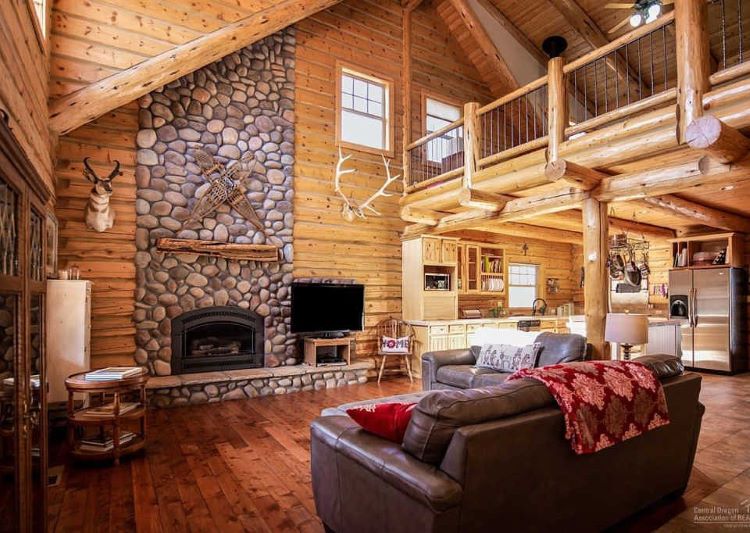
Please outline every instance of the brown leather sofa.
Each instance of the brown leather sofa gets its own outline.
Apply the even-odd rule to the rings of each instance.
[[[447,389],[466,389],[498,385],[504,382],[510,374],[487,368],[478,368],[474,366],[481,347],[475,346],[469,349],[451,350],[425,353],[422,357],[422,382],[424,390]],[[583,336],[575,334],[559,334],[548,332],[542,332],[534,340],[542,345],[535,367],[583,360],[587,358],[590,348]]]
[[[578,531],[601,531],[664,497],[683,493],[690,475],[704,409],[698,400],[702,378],[696,373],[684,373],[681,361],[671,356],[647,356],[638,360],[650,365],[663,382],[672,423],[592,455],[576,456],[564,436],[564,417],[545,387],[532,379],[520,380],[482,389],[434,391],[426,395],[416,407],[402,446],[365,432],[347,416],[323,416],[312,422],[311,432],[312,480],[316,509],[327,530],[340,533],[393,532]]]

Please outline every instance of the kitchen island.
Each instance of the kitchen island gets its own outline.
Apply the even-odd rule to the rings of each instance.
[[[564,333],[568,332],[568,317],[560,317],[548,315],[538,316],[520,316],[497,318],[460,319],[442,320],[412,320],[407,322],[415,328],[415,345],[412,358],[412,371],[417,377],[421,377],[421,355],[426,352],[468,348],[470,344],[470,338],[476,331],[483,328],[506,329],[517,329],[520,321],[539,320],[540,324],[538,330]]]
[[[540,324],[537,330],[559,333],[575,333],[586,336],[584,315],[576,315],[559,317],[550,315],[539,315],[537,316],[518,316],[498,318],[459,319],[445,320],[412,320],[407,322],[415,329],[415,345],[412,358],[412,371],[416,377],[421,377],[421,356],[426,352],[468,348],[471,344],[471,336],[481,328],[507,329],[517,329],[520,321],[539,320]],[[658,353],[664,353],[682,357],[680,321],[672,320],[659,316],[649,317],[649,345],[634,347],[634,356]],[[619,345],[612,345],[612,358],[619,358],[620,349]]]

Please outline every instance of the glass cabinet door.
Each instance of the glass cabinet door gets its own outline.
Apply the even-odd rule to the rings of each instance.
[[[45,299],[43,294],[32,292],[30,308],[30,335],[31,371],[29,375],[27,390],[30,396],[29,409],[26,422],[30,438],[31,452],[32,527],[33,531],[44,531],[46,521],[45,506],[48,461],[47,444],[48,446],[47,425],[42,423],[46,418],[46,387],[42,385],[47,381],[41,378],[45,376],[44,345],[45,341],[44,330],[44,305]]]
[[[20,276],[19,243],[21,237],[19,233],[20,198],[17,192],[0,178],[0,280],[2,284],[0,288],[0,518],[0,531],[15,531],[19,523],[17,486],[18,482],[18,455],[17,397],[15,384],[20,380],[19,365],[19,325],[20,297],[23,284]]]
[[[479,247],[472,245],[466,245],[466,290],[470,292],[479,290],[480,268]]]
[[[0,518],[0,531],[15,531],[18,523],[18,512],[16,484],[17,462],[17,451],[16,396],[15,385],[18,381],[17,365],[18,337],[18,296],[10,293],[0,293]]]

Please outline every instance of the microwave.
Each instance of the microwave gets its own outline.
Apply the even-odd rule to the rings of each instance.
[[[425,273],[424,291],[451,291],[450,274],[444,273]]]

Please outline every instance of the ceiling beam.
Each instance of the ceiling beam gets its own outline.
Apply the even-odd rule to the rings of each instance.
[[[708,157],[703,156],[675,165],[661,167],[603,178],[600,183],[592,192],[593,197],[601,201],[615,202],[626,201],[684,191],[695,187],[722,182],[730,179],[730,173],[747,174],[750,178],[750,158],[731,165],[718,163]]]
[[[647,235],[654,238],[671,238],[676,235],[673,229],[609,215],[609,224],[611,232],[626,232]],[[582,232],[582,216],[580,210],[571,210],[552,215],[544,216],[524,221],[530,225],[539,225],[539,226],[556,228],[579,232]]]
[[[574,189],[564,189],[564,190],[537,196],[517,198],[507,202],[502,209],[494,212],[483,209],[469,210],[445,216],[441,218],[437,225],[430,227],[407,227],[407,234],[419,233],[442,234],[449,232],[471,229],[482,229],[487,224],[494,224],[517,221],[576,208],[580,206],[581,202],[589,196],[587,192]]]
[[[446,0],[454,8],[470,36],[486,58],[489,64],[491,75],[498,79],[485,81],[492,86],[492,93],[498,97],[511,91],[519,86],[518,81],[500,53],[473,8],[469,5],[468,0]],[[483,69],[478,68],[481,73]]]
[[[401,0],[401,6],[408,11],[410,11],[416,9],[422,2],[422,0]]]
[[[158,88],[276,32],[300,20],[338,3],[342,0],[283,0],[252,15],[164,52],[59,99],[50,104],[50,127],[56,134],[65,134],[89,122]]]
[[[651,197],[641,200],[654,209],[662,211],[670,215],[684,217],[698,224],[702,224],[709,227],[738,232],[750,233],[750,222],[749,218],[706,206],[674,195],[666,195],[662,196]]]
[[[451,236],[459,236],[469,240],[482,241],[484,236],[488,233],[498,235],[538,240],[557,243],[564,243],[577,245],[581,245],[582,241],[582,233],[580,232],[563,230],[518,223],[506,223],[495,226],[487,227],[480,230],[468,230],[451,234]]]
[[[722,163],[732,163],[744,157],[750,150],[750,140],[738,130],[729,126],[712,115],[705,115],[694,120],[686,129],[686,141],[691,148],[705,151],[708,155]]]

